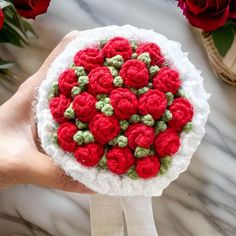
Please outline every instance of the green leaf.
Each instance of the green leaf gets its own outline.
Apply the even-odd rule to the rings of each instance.
[[[226,25],[212,32],[212,38],[215,45],[219,53],[222,57],[224,57],[230,48],[233,42],[235,33],[234,29],[234,25],[230,23],[227,23]]]

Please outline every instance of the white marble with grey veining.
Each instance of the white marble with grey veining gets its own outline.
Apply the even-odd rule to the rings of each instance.
[[[188,51],[190,60],[201,70],[204,77],[206,89],[212,94],[210,100],[211,112],[206,129],[206,134],[187,171],[176,181],[169,186],[161,197],[153,199],[155,220],[160,236],[236,236],[236,120],[236,88],[231,87],[220,81],[211,70],[205,53],[198,41],[195,31],[188,25],[174,1],[162,0],[70,0],[52,0],[48,13],[39,17],[33,24],[40,38],[32,41],[31,47],[24,49],[17,49],[9,46],[3,50],[6,56],[17,61],[16,71],[19,77],[25,79],[36,71],[48,54],[66,33],[74,29],[81,30],[111,24],[132,24],[139,27],[150,28],[165,35],[170,39],[181,42],[184,51]],[[45,189],[34,186],[18,186],[0,192],[0,236],[86,236],[90,235],[90,230],[88,196]],[[17,85],[9,90],[1,86],[0,95],[1,103],[10,96]]]

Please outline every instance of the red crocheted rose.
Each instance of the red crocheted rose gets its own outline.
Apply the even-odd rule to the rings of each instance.
[[[131,124],[128,128],[125,133],[125,136],[128,137],[128,144],[131,149],[135,149],[138,146],[145,148],[149,148],[152,144],[154,140],[155,133],[153,128],[139,123],[134,123],[136,124]]]
[[[77,132],[77,128],[76,125],[70,122],[66,122],[66,123],[61,124],[57,131],[57,135],[58,141],[59,146],[65,151],[69,152],[73,152],[76,148],[77,144],[76,143],[73,139],[74,134]]]
[[[136,172],[138,176],[145,179],[153,177],[155,177],[158,173],[160,169],[160,162],[157,156],[147,156],[143,158],[137,160],[136,168]]]
[[[85,70],[89,71],[99,66],[102,66],[104,61],[104,57],[102,52],[99,49],[95,48],[85,48],[87,49],[83,49],[78,52],[77,53],[74,57],[74,62],[76,66],[82,66],[86,69]]]
[[[68,97],[71,97],[71,90],[74,86],[78,85],[78,78],[75,73],[73,69],[67,69],[67,70],[63,72],[60,76],[58,81],[58,85],[60,93]]]
[[[109,58],[113,57],[117,55],[121,55],[125,61],[131,58],[132,53],[132,49],[130,44],[128,40],[124,38],[120,37],[115,37],[111,39],[110,39],[102,49],[102,51],[105,56],[105,57]]]
[[[138,89],[143,87],[147,85],[148,84],[149,76],[147,68],[144,62],[134,59],[135,60],[130,60],[126,62],[123,64],[119,73],[119,74],[122,78],[123,79],[126,86],[136,88]]]
[[[114,117],[113,116],[109,117],[102,114],[98,114],[96,115],[95,115],[91,122],[90,121],[89,128],[90,132],[93,134],[97,142],[103,144],[107,143],[112,140],[119,134],[120,130],[120,128],[118,120]]]
[[[52,115],[54,120],[58,123],[62,123],[69,120],[64,116],[65,109],[66,110],[68,108],[71,102],[71,99],[64,96],[65,95],[61,95],[58,97],[53,98],[49,101],[49,105],[50,111]]]
[[[108,151],[106,156],[107,160],[107,167],[110,171],[119,175],[124,174],[125,174],[130,167],[134,164],[134,157],[132,153],[129,148],[125,148],[115,147]]]
[[[136,51],[137,54],[139,55],[146,52],[149,53],[149,54],[151,58],[151,65],[156,65],[161,66],[163,64],[164,60],[164,59],[161,54],[160,48],[154,43],[150,43],[152,42],[148,43],[143,43],[139,45]]]
[[[172,120],[169,121],[168,124],[171,127],[176,129],[180,131],[184,125],[191,121],[194,114],[193,108],[189,101],[187,99],[183,98],[177,98],[176,100],[175,98],[172,104],[169,108],[172,114]]]
[[[140,97],[139,102],[139,111],[141,115],[145,115],[150,114],[156,120],[160,118],[164,112],[166,108],[167,104],[167,100],[164,94],[158,90],[154,89],[148,91]]]
[[[89,78],[89,82],[88,91],[93,94],[95,95],[98,94],[106,94],[110,92],[114,87],[113,82],[113,77],[110,71],[107,67],[97,67],[90,72],[88,76]]]
[[[138,105],[138,101],[135,95],[126,88],[119,88],[114,90],[110,93],[111,105],[112,105],[114,109],[115,115],[117,118],[122,120],[129,119],[132,115],[137,113]]]
[[[4,22],[4,15],[1,9],[0,10],[0,31],[2,27]]]
[[[175,94],[180,87],[181,85],[181,81],[180,81],[178,72],[167,67],[162,67],[158,73],[153,77],[153,87],[157,89],[164,93],[170,92],[174,94]]]
[[[97,100],[96,99],[95,97],[90,94],[86,92],[83,92],[75,97],[73,101],[73,108],[75,112],[78,119],[83,122],[90,122],[91,120],[97,112],[95,105]]]
[[[104,152],[104,146],[96,143],[92,143],[81,146],[79,146],[74,153],[74,155],[77,161],[81,164],[88,167],[93,167],[91,166],[97,165]]]
[[[157,136],[154,142],[154,146],[156,151],[160,157],[165,157],[163,156],[171,155],[175,154],[178,150],[180,146],[180,140],[177,131],[171,128],[167,128],[164,132],[160,132]]]

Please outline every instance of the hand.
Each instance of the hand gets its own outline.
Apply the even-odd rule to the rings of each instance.
[[[0,107],[0,188],[20,184],[33,184],[45,187],[83,193],[94,193],[79,182],[73,180],[61,169],[52,162],[51,158],[44,154],[40,147],[40,144],[37,135],[37,130],[34,118],[35,115],[32,103],[36,96],[36,88],[39,87],[41,80],[45,78],[47,70],[51,63],[66,46],[71,40],[78,36],[78,31],[73,31],[66,36],[52,52],[38,71],[21,85],[15,95]]]

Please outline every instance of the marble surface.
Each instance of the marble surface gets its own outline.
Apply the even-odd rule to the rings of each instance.
[[[204,77],[206,89],[212,94],[210,100],[211,112],[206,129],[206,134],[187,171],[176,181],[169,186],[161,197],[153,199],[154,214],[159,236],[236,236],[236,230],[236,124],[236,111],[235,107],[236,95],[235,88],[229,86],[219,80],[211,70],[206,55],[199,42],[195,31],[188,25],[174,1],[162,0],[122,0],[118,1],[94,0],[52,0],[48,13],[39,17],[33,24],[40,38],[32,40],[32,46],[23,50],[8,46],[0,51],[8,57],[17,61],[17,66],[15,70],[18,76],[24,79],[35,72],[52,49],[66,33],[74,29],[81,30],[105,25],[116,24],[120,25],[129,23],[139,27],[150,28],[165,35],[170,39],[176,40],[182,43],[184,51],[188,51],[190,60],[201,70]],[[89,196],[40,188],[35,186],[18,186],[0,192],[0,236],[86,236],[90,235],[89,206]],[[13,86],[8,85],[9,89],[1,85],[0,94],[1,103],[9,97],[20,83]]]

